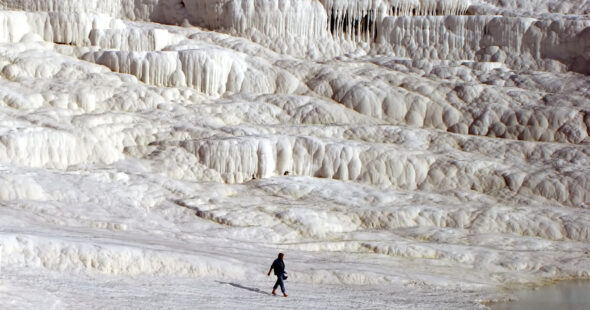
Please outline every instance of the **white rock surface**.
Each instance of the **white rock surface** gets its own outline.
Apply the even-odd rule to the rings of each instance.
[[[330,308],[463,309],[484,308],[483,302],[507,298],[499,289],[515,285],[538,285],[560,279],[590,279],[590,27],[588,1],[514,0],[505,1],[413,0],[182,0],[70,1],[0,0],[0,145],[0,300],[10,309],[69,308],[275,308]],[[278,251],[286,252],[289,298],[278,301],[267,295],[273,282],[264,275]]]

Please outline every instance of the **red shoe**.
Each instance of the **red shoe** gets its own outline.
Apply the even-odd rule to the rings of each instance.
[[[276,295],[276,293],[273,289],[272,294],[272,295]]]
[[[285,293],[283,293],[284,298],[285,297],[287,297],[289,296]]]

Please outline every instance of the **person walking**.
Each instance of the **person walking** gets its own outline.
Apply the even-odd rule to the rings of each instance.
[[[282,292],[284,297],[287,297],[286,291],[284,286],[285,270],[285,265],[283,259],[284,258],[284,254],[283,253],[279,253],[277,259],[275,259],[270,268],[267,275],[270,276],[271,271],[274,269],[274,273],[277,277],[277,280],[273,287],[272,294],[272,295],[276,295],[276,289],[280,286]]]

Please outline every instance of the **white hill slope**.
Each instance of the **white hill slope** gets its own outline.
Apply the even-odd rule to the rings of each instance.
[[[586,0],[503,0],[0,0],[0,299],[5,309],[236,308],[314,308],[477,309],[487,301],[507,298],[499,289],[515,285],[538,285],[559,279],[590,279],[590,4]],[[274,280],[265,274],[278,251],[286,252],[289,299],[268,296]]]

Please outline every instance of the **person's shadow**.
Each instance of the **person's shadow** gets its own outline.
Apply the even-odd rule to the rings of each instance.
[[[253,288],[244,286],[240,284],[228,282],[216,281],[221,284],[225,284],[230,285],[234,287],[247,290],[253,292],[268,295],[270,295],[270,293],[263,291],[257,288]]]

